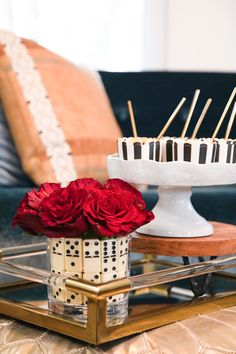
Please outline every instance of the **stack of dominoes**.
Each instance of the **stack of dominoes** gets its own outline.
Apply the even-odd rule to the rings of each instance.
[[[200,91],[196,89],[185,124],[180,137],[169,137],[164,135],[170,125],[176,116],[186,99],[182,98],[178,105],[167,121],[157,138],[138,137],[131,103],[129,100],[128,105],[134,137],[118,139],[118,157],[125,160],[149,160],[159,162],[170,162],[175,161],[186,162],[190,162],[198,164],[221,163],[236,163],[236,140],[229,137],[236,113],[236,102],[234,105],[226,131],[224,139],[219,139],[216,137],[223,122],[236,93],[236,87],[235,87],[227,103],[211,138],[195,138],[213,99],[208,99],[198,120],[192,134],[189,138],[185,137]]]
[[[119,237],[105,240],[95,239],[88,239],[84,240],[80,238],[53,238],[49,239],[49,245],[51,268],[52,273],[65,275],[69,277],[78,277],[97,283],[105,283],[117,279],[125,277],[128,275],[128,247],[129,237]],[[87,303],[87,299],[78,293],[67,290],[61,286],[61,282],[54,279],[51,284],[50,291],[51,298],[55,299],[69,305],[84,305]],[[124,298],[124,294],[118,294],[107,299],[107,303],[115,303]]]

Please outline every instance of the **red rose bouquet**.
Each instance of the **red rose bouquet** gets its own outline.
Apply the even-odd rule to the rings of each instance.
[[[13,226],[17,225],[29,233],[37,235],[42,234],[50,238],[73,237],[88,238],[92,236],[105,237],[124,236],[134,231],[142,225],[151,221],[154,217],[153,213],[146,210],[146,206],[144,201],[140,192],[127,183],[119,179],[110,179],[103,185],[91,178],[84,178],[73,181],[66,187],[61,187],[61,185],[56,183],[45,183],[40,186],[38,190],[34,189],[26,194],[19,206],[16,214],[13,220]]]

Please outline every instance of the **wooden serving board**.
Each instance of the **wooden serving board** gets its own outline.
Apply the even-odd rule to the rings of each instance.
[[[217,222],[212,222],[214,230],[213,235],[205,237],[184,238],[162,237],[153,236],[135,233],[131,241],[131,250],[132,252],[170,256],[222,256],[236,253],[236,226]]]

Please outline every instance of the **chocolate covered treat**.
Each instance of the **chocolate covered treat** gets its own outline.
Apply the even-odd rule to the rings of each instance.
[[[223,139],[215,139],[213,142],[211,138],[202,138],[196,139],[169,137],[164,137],[159,140],[155,138],[120,138],[118,141],[118,153],[119,157],[125,160],[137,160],[135,159],[150,160],[160,162],[171,162],[176,161],[185,162],[189,162],[197,164],[224,163],[236,163],[236,140],[230,139],[227,140]]]
[[[155,138],[148,138],[144,137],[138,138],[134,138],[130,137],[132,138],[119,138],[118,141],[118,156],[123,159],[126,160],[137,160],[135,159],[151,160],[160,162],[161,160],[161,143]]]

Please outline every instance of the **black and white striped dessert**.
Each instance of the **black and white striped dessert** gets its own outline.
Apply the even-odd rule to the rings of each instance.
[[[226,140],[224,139],[220,139],[216,138],[214,141],[214,161],[212,162],[218,163],[216,162],[223,163],[236,163],[236,140],[230,139]]]
[[[149,138],[143,137],[135,138],[131,137],[129,138],[119,138],[118,141],[118,156],[123,159],[126,160],[134,160],[139,159],[156,161],[160,162],[161,160],[161,142],[159,141],[155,138]]]
[[[163,138],[162,145],[162,161],[169,162],[171,161],[190,162],[198,164],[207,164],[213,162],[213,145],[210,138],[195,139],[181,138]]]
[[[118,138],[118,153],[119,157],[125,160],[134,160],[138,159],[149,160],[160,162],[171,162],[175,161],[186,162],[191,162],[197,164],[226,163],[236,163],[236,140],[230,139],[227,140],[215,138],[213,142],[211,138],[203,138],[195,139],[171,137],[163,137],[159,140],[155,138],[140,138]]]
[[[190,139],[186,138],[170,138],[166,137],[161,140],[162,148],[162,161],[165,162],[171,161],[190,162],[198,164],[223,163],[236,163],[236,141],[231,139],[227,140],[223,139],[216,139],[212,142],[211,138]]]

